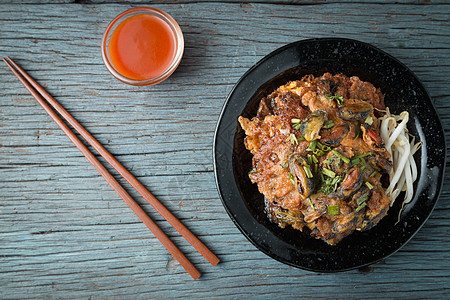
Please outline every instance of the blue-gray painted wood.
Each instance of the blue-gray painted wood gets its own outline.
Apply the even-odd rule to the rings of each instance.
[[[379,0],[366,3],[338,3],[334,1],[275,1],[241,4],[234,1],[219,3],[196,1],[155,1],[150,4],[169,12],[179,23],[184,33],[186,45],[184,57],[176,73],[165,82],[153,87],[131,87],[116,81],[102,64],[99,45],[103,30],[115,15],[133,6],[150,3],[143,1],[121,4],[98,1],[15,1],[0,5],[0,55],[13,57],[33,76],[170,209],[223,260],[217,267],[212,267],[132,190],[127,189],[204,274],[199,280],[193,281],[98,174],[3,65],[0,69],[0,298],[153,298],[184,297],[204,299],[253,297],[290,299],[295,298],[447,298],[450,290],[450,186],[450,172],[446,172],[443,192],[433,214],[416,236],[396,254],[367,268],[336,274],[315,274],[284,265],[262,254],[242,236],[224,211],[215,188],[212,161],[213,131],[226,96],[240,76],[263,56],[280,46],[300,39],[331,36],[355,38],[373,44],[398,58],[414,71],[429,91],[438,110],[450,145],[450,60],[449,1],[391,1],[383,6]]]

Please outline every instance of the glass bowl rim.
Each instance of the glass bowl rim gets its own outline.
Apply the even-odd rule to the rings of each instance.
[[[117,79],[127,84],[138,86],[145,86],[159,83],[168,78],[176,69],[181,61],[184,50],[184,40],[182,30],[174,18],[164,11],[151,7],[135,7],[137,8],[132,8],[125,11],[116,16],[108,25],[104,32],[101,43],[101,49],[102,59],[108,71]],[[129,17],[131,14],[138,15],[139,13],[155,15],[168,24],[175,38],[176,46],[176,50],[174,58],[168,68],[164,72],[154,77],[140,80],[128,78],[116,70],[109,58],[107,45],[108,37],[115,31],[111,31],[114,25],[118,25]]]

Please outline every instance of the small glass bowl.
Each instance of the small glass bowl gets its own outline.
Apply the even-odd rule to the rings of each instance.
[[[158,9],[150,7],[138,7],[127,10],[123,12],[113,19],[104,32],[101,45],[102,58],[106,67],[111,74],[119,80],[127,84],[138,86],[145,86],[159,83],[168,78],[177,68],[182,58],[184,50],[184,40],[182,32],[176,21],[167,13]],[[158,75],[149,79],[138,80],[129,78],[123,75],[114,68],[114,65],[110,59],[109,48],[109,44],[112,34],[119,24],[120,24],[129,17],[141,14],[150,14],[159,18],[168,24],[175,37],[175,46],[176,52],[172,61],[168,68]]]

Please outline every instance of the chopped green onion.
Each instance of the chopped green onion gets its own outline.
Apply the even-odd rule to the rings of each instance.
[[[336,175],[336,173],[326,168],[323,168],[322,171],[322,173],[328,176],[329,177],[334,178]]]
[[[290,120],[292,121],[290,122],[295,123],[299,123],[302,121],[299,119],[294,118]]]
[[[357,158],[361,158],[365,157],[372,154],[370,153],[372,152],[370,152],[357,156]]]
[[[337,205],[330,205],[332,206],[327,206],[328,210],[328,214],[331,215],[338,215],[340,213],[339,210],[339,206]]]
[[[316,156],[312,155],[312,158],[313,162],[317,164],[318,162],[318,158],[317,160]]]
[[[297,138],[298,141],[305,141],[305,139],[302,135],[301,137]]]
[[[360,157],[360,159],[361,163],[365,165],[366,163],[366,162],[363,157]]]
[[[314,155],[308,154],[307,155],[308,163],[311,164],[312,164],[312,156]]]
[[[297,123],[291,126],[293,127],[293,128],[297,130],[299,130],[301,126],[301,123]]]
[[[360,163],[360,159],[358,158],[353,159],[351,161],[352,165],[355,165]]]
[[[378,171],[374,171],[368,176],[370,177],[374,176],[377,172]]]
[[[364,202],[368,199],[368,196],[369,195],[365,194],[363,195],[357,199],[357,204],[359,205]]]
[[[355,136],[354,140],[358,139],[359,135],[360,137],[361,130],[359,129],[356,136]]]
[[[291,181],[295,186],[296,184],[296,182],[293,174],[289,172],[288,173],[289,177]]]
[[[311,151],[318,156],[322,156],[327,152],[331,150],[331,147],[327,146],[328,145],[323,145],[317,140],[312,140],[310,144],[308,149],[305,151]]]
[[[369,116],[365,119],[365,123],[370,124],[368,125],[372,125],[373,121],[373,118],[370,116]]]
[[[308,178],[313,178],[313,175],[309,167],[310,166],[303,166],[303,170],[304,169],[306,174]]]
[[[248,174],[252,174],[256,172],[254,171],[256,170],[252,169],[248,172]]]
[[[326,153],[325,152],[319,149],[316,149],[312,152],[318,156],[322,156]]]
[[[332,150],[332,154],[333,153],[346,163],[348,164],[350,161],[349,159],[337,151],[336,150]]]
[[[285,168],[289,165],[287,164],[289,163],[285,162],[279,166],[283,167],[281,168]]]
[[[318,165],[316,162],[314,165],[315,173],[317,173],[318,169]]]
[[[363,171],[367,168],[366,167],[364,164],[361,168],[361,171]]]
[[[331,147],[327,145],[322,145],[319,143],[321,146],[321,150],[326,151],[324,152],[329,152],[331,149]]]
[[[314,206],[310,197],[308,197],[309,202],[313,210],[315,210]]]
[[[327,129],[333,127],[335,125],[333,121],[332,120],[328,120],[324,122],[323,128]]]
[[[366,202],[363,202],[363,203],[359,205],[357,209],[356,208],[355,213],[359,212],[359,211],[367,205]]]
[[[373,189],[373,185],[368,182],[365,182],[365,184],[369,189]]]
[[[309,147],[305,150],[308,151],[314,151],[316,148],[317,144],[317,140],[313,140],[312,142],[311,140]]]

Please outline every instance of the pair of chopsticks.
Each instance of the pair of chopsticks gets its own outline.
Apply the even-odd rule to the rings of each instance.
[[[55,110],[126,180],[141,196],[151,204],[153,208],[171,224],[190,244],[214,266],[219,262],[219,258],[215,255],[191,232],[161,203],[118,161],[73,117],[29,75],[8,56],[4,61],[14,74],[54,121],[63,131],[100,174],[158,239],[173,256],[194,279],[200,278],[201,274],[189,260],[135,201],[80,140],[62,119],[58,115]]]

